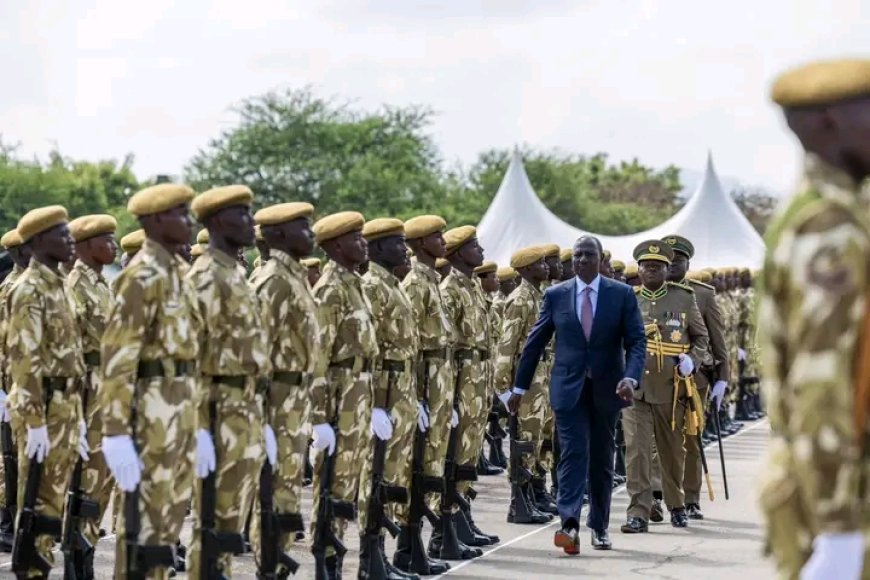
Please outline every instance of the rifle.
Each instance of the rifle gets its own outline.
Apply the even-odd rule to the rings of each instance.
[[[515,504],[515,522],[529,521],[533,516],[534,511],[523,490],[531,482],[533,475],[530,470],[525,467],[522,460],[525,455],[536,453],[536,446],[534,442],[521,440],[519,434],[518,417],[512,413],[509,418],[510,454],[509,477],[511,485],[511,494]]]
[[[718,409],[713,409],[712,414],[716,433],[716,437],[718,444],[725,496],[726,501],[730,499],[727,481],[727,476],[724,457],[724,452],[722,440],[720,421]],[[713,370],[709,368],[701,368],[711,387],[715,384],[715,378],[713,375]],[[703,454],[702,448],[702,461],[706,471],[706,460]]]
[[[43,464],[38,462],[34,456],[29,461],[24,497],[13,542],[12,559],[12,571],[20,578],[26,578],[29,570],[35,567],[43,576],[47,577],[52,566],[37,550],[36,543],[38,536],[45,535],[55,537],[61,533],[62,523],[60,519],[39,514],[36,510],[36,506],[43,469]],[[47,418],[52,392],[48,389],[45,399],[45,413]],[[7,494],[14,494],[18,490],[7,490]]]
[[[261,536],[260,559],[257,576],[258,580],[271,580],[283,577],[278,572],[279,566],[287,569],[290,573],[295,575],[299,567],[298,563],[284,551],[279,542],[283,534],[305,530],[301,514],[295,513],[277,513],[274,508],[273,499],[273,473],[271,465],[267,461],[261,470],[259,491]]]
[[[233,532],[220,532],[216,530],[215,514],[217,501],[216,478],[216,469],[205,478],[202,483],[201,506],[200,516],[201,522],[201,573],[204,578],[222,580],[226,578],[218,568],[218,562],[221,554],[226,553],[237,555],[245,552],[245,541],[241,533]],[[209,430],[213,438],[217,433],[217,404],[214,400],[209,405]]]
[[[18,464],[11,426],[10,422],[4,422],[0,424],[0,445],[2,445],[2,449],[4,473],[4,480],[6,492],[5,500],[6,504],[5,507],[10,513],[14,521],[17,507],[18,471]]]
[[[490,447],[489,456],[489,460],[492,464],[502,468],[507,467],[508,462],[503,450],[503,440],[507,437],[507,433],[502,427],[500,423],[501,414],[498,409],[504,406],[494,397],[493,405],[488,415],[488,426],[485,434],[485,438]]]
[[[366,568],[360,570],[360,577],[372,580],[386,580],[387,572],[383,562],[380,541],[380,531],[383,527],[394,538],[398,536],[400,529],[395,522],[388,517],[385,512],[385,505],[389,502],[408,503],[408,490],[403,487],[389,485],[384,482],[383,475],[386,452],[386,442],[375,436],[372,441],[373,448],[372,475],[369,501],[367,511],[367,522],[362,539],[361,553],[369,556],[365,560]],[[391,385],[396,376],[394,371],[388,369],[389,377],[386,401],[390,400]]]
[[[100,509],[99,503],[85,496],[81,486],[83,466],[83,459],[79,456],[76,462],[68,491],[62,535],[61,549],[64,555],[64,580],[74,580],[87,577],[87,572],[85,563],[92,554],[95,548],[82,533],[82,524],[85,519],[99,519]],[[87,417],[88,397],[88,384],[82,384],[82,402],[83,414]]]

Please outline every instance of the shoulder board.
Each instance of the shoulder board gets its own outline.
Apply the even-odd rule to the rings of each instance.
[[[667,284],[672,287],[674,287],[682,289],[689,292],[694,293],[694,290],[688,285],[683,284],[674,282],[668,282]]]
[[[693,285],[705,288],[711,290],[716,290],[713,286],[697,280],[690,280],[688,285]]]
[[[639,285],[637,286],[632,287],[635,294],[639,294],[642,288],[643,287]]]

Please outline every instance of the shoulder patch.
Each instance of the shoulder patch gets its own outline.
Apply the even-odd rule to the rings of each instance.
[[[694,289],[692,288],[688,285],[683,284],[674,282],[668,282],[667,284],[671,287],[675,287],[687,291],[691,293],[694,293]]]

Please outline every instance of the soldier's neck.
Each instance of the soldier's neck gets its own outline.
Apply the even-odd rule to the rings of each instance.
[[[34,252],[33,259],[43,265],[55,272],[59,272],[59,266],[60,262],[52,259],[46,256],[35,253]]]
[[[435,269],[436,257],[424,251],[419,251],[416,254],[417,263],[418,262],[425,265],[433,269]]]
[[[103,265],[99,263],[95,260],[88,256],[83,255],[79,255],[78,260],[82,262],[91,269],[95,271],[96,273],[101,274],[103,269]]]
[[[378,256],[376,257],[371,257],[370,261],[376,264],[384,269],[388,272],[393,273],[393,266],[390,265]]]
[[[466,277],[471,278],[473,274],[473,267],[470,267],[466,264],[462,262],[458,261],[452,262],[451,261],[452,269],[460,272],[466,276]]]
[[[521,275],[522,279],[529,283],[530,284],[537,289],[540,289],[542,282],[541,280],[536,280],[530,277],[523,276]]]
[[[667,284],[665,282],[662,282],[658,283],[650,284],[642,283],[643,288],[644,288],[650,291],[655,292],[659,290]]]

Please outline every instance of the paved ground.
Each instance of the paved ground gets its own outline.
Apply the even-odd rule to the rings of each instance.
[[[726,439],[724,444],[729,476],[730,501],[724,500],[718,450],[714,445],[707,450],[716,498],[713,503],[705,499],[703,508],[708,519],[702,522],[691,522],[688,529],[676,530],[667,523],[653,524],[649,534],[628,536],[617,531],[624,518],[627,501],[624,490],[619,489],[614,497],[610,529],[614,550],[610,552],[594,552],[583,537],[580,556],[568,557],[551,545],[556,523],[547,526],[523,526],[506,524],[505,517],[510,495],[504,476],[482,478],[479,487],[481,493],[475,504],[476,520],[485,531],[501,535],[502,543],[487,549],[483,557],[456,565],[446,576],[452,579],[511,579],[532,576],[536,579],[577,577],[692,579],[713,580],[738,577],[742,580],[774,578],[772,566],[761,557],[761,533],[754,491],[768,437],[767,421],[747,425],[739,434]],[[97,556],[97,578],[111,579],[114,540],[108,537],[99,544]],[[249,555],[237,559],[234,578],[255,579],[253,560]],[[351,579],[356,577],[357,543],[350,533],[345,578]],[[293,555],[304,564],[296,578],[312,578],[309,555],[302,549]],[[5,555],[0,559],[0,578],[11,578],[9,557]],[[63,573],[56,566],[52,578],[61,578]],[[189,541],[189,524],[183,537]]]

